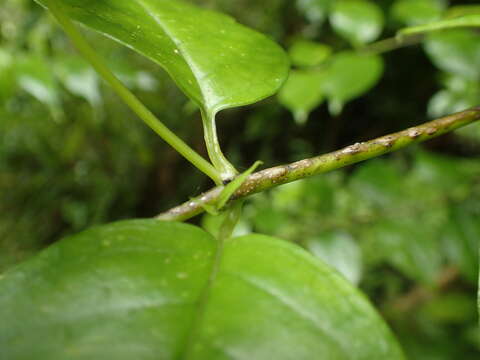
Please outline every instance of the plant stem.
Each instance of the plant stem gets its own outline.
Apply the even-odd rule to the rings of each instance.
[[[239,199],[284,184],[327,172],[398,150],[412,144],[426,141],[447,133],[476,121],[480,120],[480,107],[471,109],[451,115],[396,133],[385,136],[366,142],[355,144],[334,152],[303,160],[287,165],[283,165],[260,171],[251,175],[233,195],[232,199]],[[183,221],[204,212],[202,205],[215,204],[219,198],[224,186],[218,186],[200,196],[194,201],[190,201],[161,214],[157,218],[161,220],[174,221]]]
[[[55,0],[48,1],[48,9],[56,19],[73,42],[79,52],[92,66],[97,72],[113,89],[132,110],[154,131],[165,141],[197,168],[208,176],[218,185],[222,182],[219,171],[170,130],[149,110],[145,106],[134,94],[130,92],[114,74],[109,69],[104,63],[100,56],[91,47],[76,27],[65,14],[60,5]]]
[[[232,180],[238,173],[231,163],[227,160],[222,151],[218,140],[215,118],[215,114],[208,113],[202,110],[201,113],[204,130],[204,136],[207,150],[210,159],[215,168],[220,172],[220,175],[223,181]]]
[[[394,37],[382,40],[368,45],[360,49],[361,52],[369,54],[380,54],[395,50],[404,47],[418,44],[423,40],[424,36],[423,34],[417,34],[413,35],[407,35],[400,37]]]

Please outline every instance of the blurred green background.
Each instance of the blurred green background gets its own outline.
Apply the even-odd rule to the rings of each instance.
[[[365,292],[394,329],[411,359],[479,359],[480,346],[476,301],[480,223],[480,125],[473,125],[431,142],[334,173],[285,186],[253,197],[246,205],[245,214],[236,232],[262,232],[296,242],[332,265]],[[30,0],[2,0],[0,7],[0,272],[23,260],[59,238],[97,224],[133,217],[150,217],[209,188],[211,183],[144,126],[74,52],[70,43],[44,10]],[[195,0],[200,5],[226,12],[245,24],[269,35],[290,51],[294,70],[279,95],[249,107],[226,111],[219,116],[220,137],[226,152],[239,169],[246,169],[258,158],[268,166],[297,160],[405,128],[434,118],[480,104],[480,32],[467,29],[446,31],[427,37],[422,44],[386,53],[375,63],[362,63],[358,51],[365,43],[392,36],[404,26],[421,24],[466,13],[480,13],[479,1],[408,0],[354,1],[353,10],[341,8],[351,0]],[[201,123],[198,112],[160,68],[133,52],[89,30],[84,33],[119,77],[171,128],[204,155]],[[208,216],[193,221],[215,233],[219,219]],[[340,23],[341,14],[357,21]]]

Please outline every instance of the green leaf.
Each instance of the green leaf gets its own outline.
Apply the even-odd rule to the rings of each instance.
[[[463,16],[468,15],[480,15],[480,5],[457,5],[459,6],[454,6],[449,8],[445,16],[447,18],[454,18]]]
[[[440,247],[437,240],[437,234],[430,224],[424,223],[424,227],[419,227],[418,223],[430,219],[426,216],[418,217],[413,219],[403,218],[384,219],[365,229],[363,236],[365,235],[364,250],[372,264],[380,262],[385,262],[394,267],[413,280],[432,286],[436,283],[438,275],[442,267],[443,259]]]
[[[300,125],[305,124],[311,111],[320,105],[324,101],[325,97],[322,87],[327,73],[323,70],[311,70],[292,70],[287,81],[279,93],[278,98],[281,104],[290,110],[294,116],[296,122]]]
[[[331,4],[334,0],[297,0],[297,7],[304,15],[309,21],[313,23],[320,24],[324,21],[327,15],[330,8]]]
[[[336,54],[333,58],[328,70],[328,74],[323,85],[323,89],[329,101],[330,109],[331,113],[336,114],[340,113],[345,103],[362,95],[375,86],[380,79],[383,73],[383,61],[380,56],[372,55],[364,55],[349,51]]]
[[[132,64],[127,61],[119,59],[114,59],[114,61],[110,61],[108,64],[112,72],[130,89],[136,89],[144,91],[156,91],[158,88],[158,83],[151,73],[144,70],[139,70]],[[194,106],[194,110],[198,110],[198,106],[193,102]]]
[[[416,26],[403,29],[398,32],[398,35],[400,38],[404,36],[414,35],[426,33],[455,28],[470,27],[476,27],[480,26],[480,15],[477,14],[473,15],[468,15],[456,18],[443,20],[423,25]]]
[[[362,258],[361,249],[352,237],[348,233],[335,231],[336,232],[330,231],[321,234],[317,237],[308,240],[306,245],[308,250],[323,261],[337,270],[348,280],[353,284],[358,284],[361,278],[362,272]]]
[[[88,101],[93,107],[99,106],[102,100],[99,85],[99,80],[93,69],[85,62],[75,57],[62,57],[55,65],[56,72],[63,85],[69,91],[73,94],[81,97]]]
[[[349,179],[349,184],[352,194],[356,195],[364,204],[371,204],[377,207],[385,209],[399,209],[401,201],[405,199],[405,187],[403,174],[393,162],[380,159],[376,159],[363,164]]]
[[[222,109],[253,103],[275,93],[285,79],[288,71],[288,60],[283,50],[267,37],[237,23],[228,16],[194,6],[180,0],[170,1],[140,0],[67,0],[55,0],[71,18],[118,41],[144,55],[163,67],[186,94],[209,114],[214,114]],[[36,0],[48,8],[48,0]]]
[[[14,92],[15,88],[15,78],[13,69],[14,67],[14,62],[13,58],[10,53],[6,50],[0,48],[0,100],[0,104],[4,101],[11,97]]]
[[[48,107],[53,117],[56,121],[60,121],[62,118],[62,108],[61,108],[58,84],[55,78],[52,65],[47,60],[42,57],[33,55],[34,56],[23,55],[16,58],[16,80],[20,88]]]
[[[342,110],[345,103],[362,95],[370,90],[379,80],[383,72],[383,61],[381,57],[373,55],[364,55],[349,51],[334,55],[328,65],[321,69],[301,70],[293,70],[279,94],[279,101],[292,112],[297,123],[302,125],[307,121],[309,113],[322,103],[326,97],[329,101],[330,110],[331,114],[339,114]]]
[[[332,48],[329,46],[324,44],[306,40],[301,40],[295,41],[289,50],[289,54],[293,65],[300,67],[310,67],[319,65],[329,58],[332,53]]]
[[[268,193],[260,193],[253,196],[251,204],[247,203],[245,207],[245,211],[251,224],[255,231],[278,235],[280,232],[282,235],[286,232],[291,230],[290,218],[289,214],[273,205],[272,204],[275,198]],[[285,188],[283,186],[274,190]],[[289,186],[290,184],[285,185]]]
[[[428,113],[431,118],[437,118],[476,106],[480,100],[480,83],[474,80],[456,75],[446,75],[443,80],[445,88],[436,93],[430,100],[428,106]],[[471,126],[464,127],[466,128],[459,129],[459,133],[464,133],[472,135],[471,131]]]
[[[37,56],[22,56],[17,59],[17,80],[21,88],[39,101],[50,107],[57,107],[59,104],[58,85],[52,71],[53,69],[49,63],[44,58]]]
[[[340,35],[352,43],[352,45],[357,46],[374,41],[378,38],[382,31],[384,23],[384,17],[381,9],[373,2],[365,0],[344,0],[335,2],[330,17],[330,22],[334,30]]]
[[[431,34],[424,44],[425,50],[432,61],[441,70],[467,78],[479,80],[480,76],[480,36],[472,31],[461,29],[457,29],[435,34]]]
[[[432,22],[440,19],[445,8],[443,1],[435,0],[397,0],[394,4],[391,11],[394,17],[403,23],[410,26],[414,26]]]
[[[475,209],[475,205],[467,206],[467,204],[461,204],[464,206],[451,206],[449,220],[445,225],[445,229],[442,233],[442,239],[450,262],[459,269],[463,276],[472,283],[476,282],[477,273],[479,264],[477,249],[478,240],[480,237],[480,224],[478,220],[479,211],[472,211],[469,207]]]
[[[423,183],[423,186],[430,184],[430,186],[436,188],[436,192],[444,192],[448,193],[450,198],[457,199],[463,199],[466,190],[471,188],[475,182],[480,171],[480,163],[475,159],[464,159],[441,155],[423,151],[417,151],[415,155],[415,166],[411,169],[411,174],[415,182],[419,184]],[[455,193],[460,190],[460,193]]]
[[[334,271],[295,245],[265,236],[251,235],[227,241],[221,253],[216,255],[216,241],[208,233],[190,225],[149,220],[123,222],[89,230],[54,245],[33,259],[2,275],[0,282],[0,345],[3,357],[13,360],[37,358],[42,359],[183,359],[210,360],[232,358],[257,359],[313,359],[320,355],[326,359],[392,359],[403,359],[401,351],[384,322],[360,293]]]

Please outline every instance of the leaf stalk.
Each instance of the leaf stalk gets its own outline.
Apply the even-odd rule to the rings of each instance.
[[[208,154],[211,161],[214,166],[220,173],[222,181],[229,181],[233,179],[238,173],[234,166],[228,161],[222,152],[217,133],[215,118],[215,114],[212,114],[202,110],[201,113],[204,130],[204,134],[205,142]]]

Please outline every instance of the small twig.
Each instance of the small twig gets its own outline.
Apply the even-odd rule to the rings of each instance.
[[[399,132],[385,136],[366,142],[355,144],[334,152],[288,164],[266,169],[250,175],[240,188],[232,195],[232,200],[242,198],[280,185],[327,172],[398,150],[412,144],[426,141],[442,135],[474,122],[480,119],[480,107],[478,107],[451,115]],[[183,221],[202,213],[205,205],[213,204],[217,201],[224,187],[218,186],[196,198],[196,201],[190,201],[167,211],[157,216],[157,219],[171,221]]]
[[[402,48],[414,45],[421,43],[424,38],[424,34],[415,34],[410,36],[398,37],[394,37],[378,41],[374,43],[367,45],[359,50],[363,53],[372,54],[380,54],[388,52]]]

